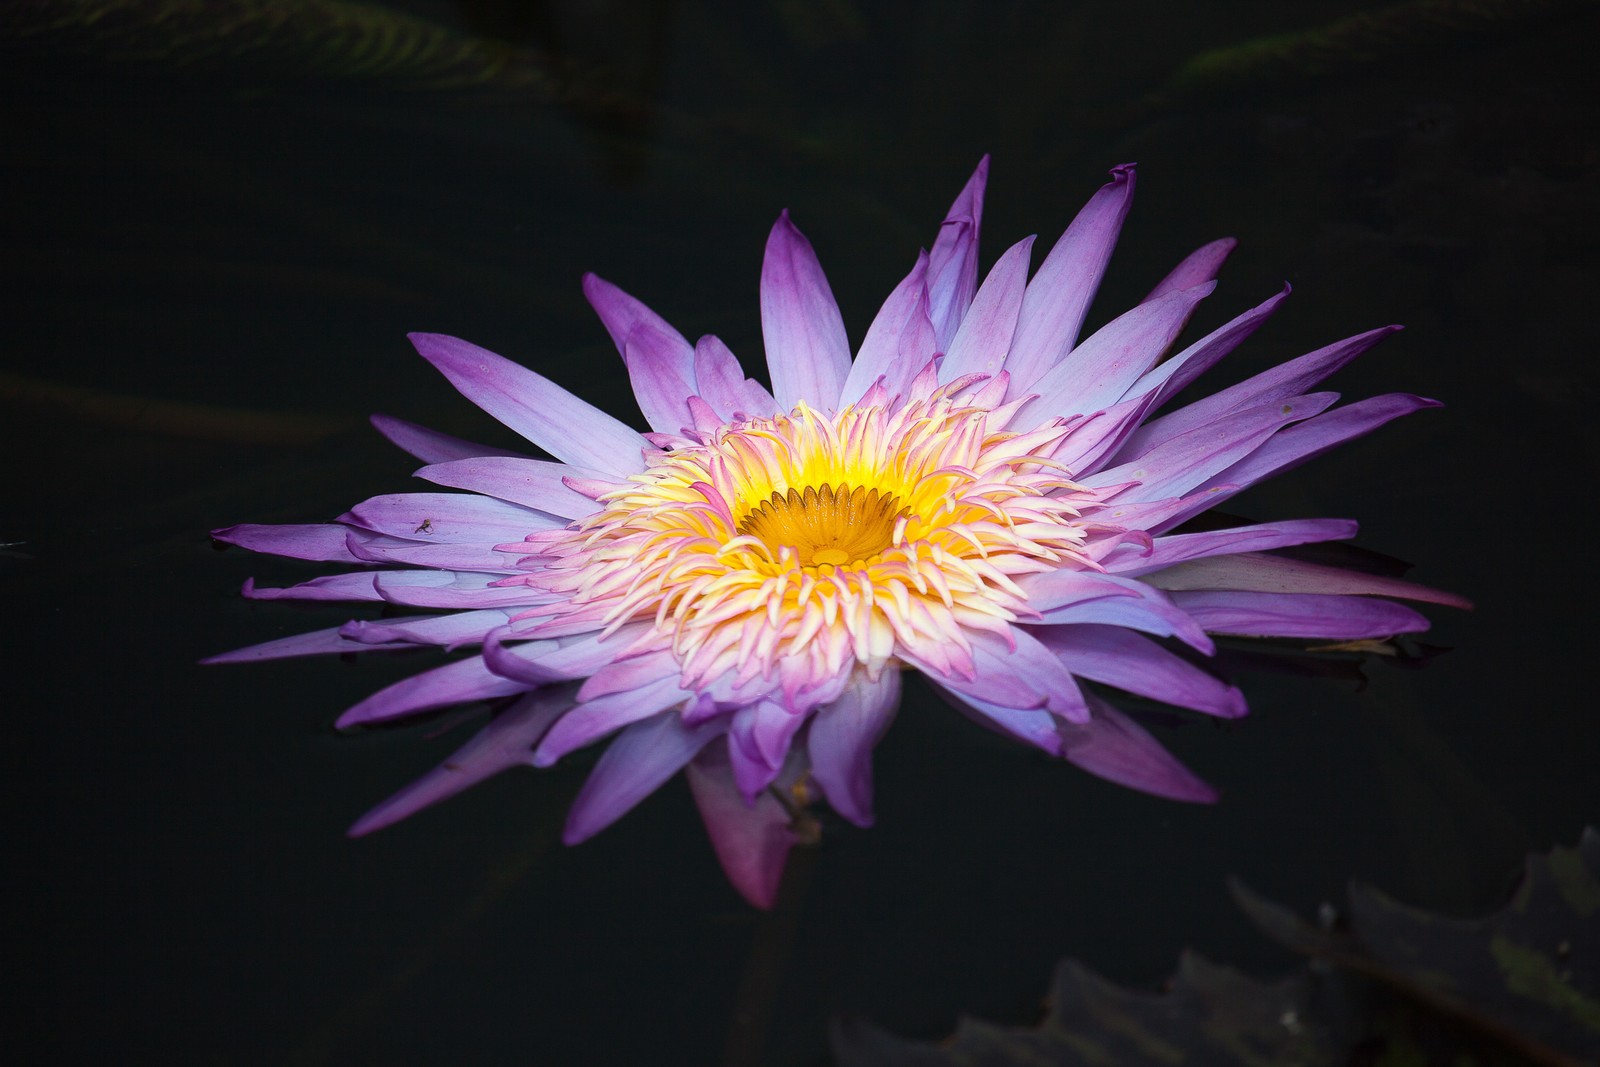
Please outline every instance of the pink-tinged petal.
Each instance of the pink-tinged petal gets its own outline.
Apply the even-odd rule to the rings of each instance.
[[[1238,484],[1236,478],[1223,478],[1219,474],[1261,447],[1267,440],[1291,423],[1306,420],[1326,409],[1338,398],[1336,393],[1320,393],[1233,413],[1210,425],[1198,427],[1122,464],[1079,479],[1085,485],[1096,489],[1134,481],[1141,484],[1122,493],[1119,498],[1133,501],[1159,499],[1186,494],[1210,481]]]
[[[1276,311],[1290,293],[1286,285],[1283,290],[1215,330],[1176,355],[1146,372],[1128,391],[1130,395],[1152,393],[1156,399],[1155,407],[1163,404],[1236,348]],[[1144,454],[1157,441],[1145,442],[1146,435],[1136,432],[1129,439],[1123,451],[1124,456]]]
[[[1072,674],[1143,696],[1221,717],[1234,718],[1246,715],[1247,707],[1242,692],[1141,635],[1119,626],[1089,625],[1039,627],[1035,633]]]
[[[1129,387],[1165,352],[1199,302],[1212,292],[1216,282],[1207,283],[1171,293],[1134,307],[1101,328],[1038,379],[1028,392],[1039,394],[1023,406],[1014,420],[1022,424],[1036,424],[1050,417],[1093,412],[1122,401]]]
[[[686,776],[717,856],[731,884],[750,904],[766,910],[774,904],[789,850],[797,842],[788,813],[776,798],[764,791],[749,805],[735,783],[724,745],[708,745],[687,765]]]
[[[1397,393],[1374,397],[1349,404],[1290,428],[1275,436],[1245,458],[1217,473],[1207,485],[1228,483],[1237,486],[1236,492],[1297,466],[1346,442],[1369,433],[1394,419],[1420,410],[1442,406],[1437,400]]]
[[[1093,715],[1085,725],[1061,724],[1062,756],[1082,769],[1117,784],[1173,800],[1201,803],[1213,803],[1220,797],[1215,789],[1197,777],[1174,758],[1137,723],[1104,701],[1091,697]]]
[[[1238,384],[1150,422],[1131,437],[1128,447],[1131,451],[1144,451],[1191,429],[1214,422],[1230,412],[1273,402],[1302,394],[1400,328],[1389,326],[1354,336],[1272,368]]]
[[[1012,374],[1010,400],[1034,392],[1033,384],[1074,346],[1089,304],[1097,290],[1131,202],[1135,182],[1132,164],[1111,169],[1112,181],[1100,189],[1083,208],[1046,257],[1024,294],[1016,335],[1005,368]]]
[[[570,489],[562,479],[570,477],[601,481],[609,480],[599,472],[545,460],[508,457],[474,457],[427,465],[415,472],[416,476],[437,484],[470,491],[567,519],[582,518],[600,509],[594,500]]]
[[[522,456],[518,452],[468,441],[445,434],[399,418],[375,413],[370,420],[376,429],[401,449],[426,463],[435,463],[474,457],[497,456]]]
[[[623,727],[657,715],[682,702],[693,694],[679,688],[676,676],[658,679],[635,690],[612,693],[578,705],[558,722],[544,738],[534,753],[534,765],[540,767],[550,766],[561,757]]]
[[[1172,592],[1172,600],[1209,632],[1233,635],[1338,640],[1378,638],[1427,630],[1428,620],[1409,607],[1385,600],[1333,595],[1197,590]]]
[[[695,371],[699,395],[724,422],[733,421],[737,416],[766,417],[779,413],[777,403],[768,391],[757,382],[746,377],[736,357],[720,339],[711,335],[700,337],[695,350]]]
[[[726,725],[718,719],[693,727],[686,727],[676,714],[661,714],[629,726],[607,747],[572,805],[563,834],[564,844],[575,845],[610,825],[683,768]]]
[[[532,371],[466,341],[438,334],[414,333],[409,336],[420,354],[442,372],[463,395],[496,419],[559,459],[621,477],[643,469],[642,454],[657,452],[636,431]]]
[[[1152,301],[1174,291],[1190,288],[1216,278],[1223,264],[1237,245],[1236,239],[1230,237],[1212,241],[1189,255],[1146,296],[1144,302]]]
[[[789,757],[791,739],[808,716],[791,710],[775,700],[764,699],[738,709],[729,720],[727,752],[734,782],[747,803],[754,803],[757,795],[776,779]]]
[[[948,382],[969,373],[999,374],[1012,344],[1026,286],[1031,250],[1035,238],[1030,236],[1017,243],[1005,252],[991,269],[947,348],[946,358],[941,368],[941,379]]]
[[[763,335],[774,396],[783,412],[791,409],[803,400],[826,415],[835,412],[850,368],[850,353],[842,317],[810,243],[791,222],[786,210],[774,225],[767,243],[761,278],[760,300]]]
[[[1317,519],[1313,520],[1296,520],[1168,536],[1157,538],[1147,553],[1132,545],[1123,545],[1101,561],[1108,571],[1126,577],[1136,577],[1186,561],[1205,557],[1258,551],[1326,541],[1351,539],[1357,534],[1358,524],[1352,520]]]
[[[348,709],[335,723],[341,729],[370,723],[394,720],[422,712],[469,702],[513,695],[525,691],[527,687],[491,673],[479,657],[454,662],[402,680],[383,689]]]
[[[501,543],[518,541],[534,530],[551,526],[547,518],[518,505],[475,494],[439,493],[409,493],[378,495],[358,504],[338,520],[373,532],[419,542],[441,543],[468,542]]]
[[[971,304],[977,287],[978,247],[984,194],[990,162],[986,154],[948,212],[930,253],[928,271],[931,317],[940,351],[946,349]]]
[[[891,724],[900,700],[901,682],[899,670],[884,669],[875,682],[861,677],[846,688],[837,700],[817,710],[809,728],[807,744],[814,779],[834,810],[857,826],[867,827],[873,824],[871,762],[871,752]]]
[[[566,687],[527,694],[497,714],[475,736],[440,765],[366,813],[347,833],[354,838],[382,829],[512,767],[529,765],[532,747],[554,720],[572,705],[574,697]]]
[[[1095,471],[1106,457],[1117,451],[1130,434],[1136,431],[1143,418],[1156,404],[1157,396],[1152,392],[1126,400],[1077,420],[1051,453],[1051,458],[1064,464],[1069,472],[1080,475]]]
[[[1060,570],[1024,577],[1018,583],[1027,595],[1029,607],[1041,614],[1041,622],[1051,625],[1093,623],[1125,627],[1162,637],[1175,637],[1201,652],[1211,654],[1214,646],[1201,627],[1167,595],[1143,582],[1092,572]]]
[[[1021,709],[1008,707],[985,700],[970,692],[959,691],[944,685],[941,681],[935,681],[935,688],[956,707],[978,724],[1038,748],[1053,756],[1061,755],[1061,739],[1057,728],[1063,721],[1042,708]]]
[[[889,373],[901,351],[901,337],[926,301],[927,253],[920,253],[910,273],[901,281],[881,307],[868,330],[841,392],[841,405],[857,403],[877,379]],[[888,386],[891,394],[898,393],[903,386],[903,381]]]
[[[211,536],[215,540],[259,552],[306,560],[350,563],[361,561],[346,548],[346,528],[336,524],[305,524],[283,525],[240,524],[212,531]]]
[[[1377,595],[1422,601],[1465,609],[1473,607],[1470,600],[1451,593],[1400,579],[1351,571],[1278,556],[1258,554],[1241,554],[1186,562],[1143,577],[1143,581],[1171,592],[1186,590],[1231,590],[1276,593],[1298,593],[1352,595]]]
[[[697,393],[694,350],[680,333],[647,306],[610,283],[589,272],[583,279],[583,291],[602,321],[625,362],[636,399],[649,425],[657,431],[674,432],[690,423],[684,398]]]

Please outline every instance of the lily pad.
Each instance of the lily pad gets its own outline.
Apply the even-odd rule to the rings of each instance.
[[[837,1021],[832,1038],[839,1067],[1111,1067],[1148,1064],[1285,1065],[1428,1062],[1467,1056],[1476,1063],[1593,1064],[1600,1045],[1600,834],[1590,828],[1576,847],[1530,857],[1521,885],[1503,910],[1482,920],[1457,920],[1401,905],[1368,886],[1351,888],[1348,930],[1314,925],[1235,882],[1231,888],[1242,909],[1269,937],[1316,960],[1288,979],[1265,982],[1186,953],[1163,994],[1123,990],[1070,959],[1057,966],[1044,1019],[1035,1027],[1007,1027],[966,1019],[940,1044],[906,1040],[859,1019]]]

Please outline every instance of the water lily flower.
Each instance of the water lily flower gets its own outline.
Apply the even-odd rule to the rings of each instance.
[[[230,526],[217,539],[277,555],[357,565],[286,589],[245,588],[254,599],[361,600],[425,613],[345,625],[216,656],[215,662],[427,646],[470,653],[387,687],[344,712],[340,727],[382,723],[458,705],[488,701],[489,722],[443,765],[365,815],[351,833],[374,831],[513,765],[549,766],[580,747],[610,739],[571,808],[563,837],[572,844],[601,831],[682,769],[731,883],[757,906],[770,906],[805,804],[821,801],[860,827],[873,823],[871,752],[897,712],[903,671],[917,670],[957,708],[991,728],[1122,785],[1183,801],[1210,802],[1217,794],[1087,682],[1218,717],[1245,715],[1241,692],[1204,667],[1216,633],[1345,642],[1422,631],[1427,620],[1389,597],[1465,606],[1459,598],[1397,579],[1314,564],[1274,550],[1353,537],[1355,522],[1318,517],[1179,532],[1187,521],[1262,480],[1435,401],[1397,393],[1343,405],[1315,386],[1396,328],[1361,332],[1171,411],[1162,406],[1247,338],[1288,295],[1281,292],[1172,355],[1166,356],[1234,244],[1217,240],[1184,259],[1143,301],[1083,339],[1079,333],[1134,193],[1134,167],[1117,167],[1029,277],[1031,237],[1005,251],[979,284],[978,247],[987,157],[956,199],[934,241],[882,305],[853,358],[838,307],[812,248],[784,212],[768,236],[759,292],[770,389],[746,377],[733,353],[713,335],[692,343],[637,299],[590,274],[583,289],[620,352],[649,432],[643,434],[520,365],[452,336],[412,334],[416,349],[466,397],[554,459],[513,454],[379,415],[376,428],[424,463],[417,476],[453,491],[376,495],[328,525]]]

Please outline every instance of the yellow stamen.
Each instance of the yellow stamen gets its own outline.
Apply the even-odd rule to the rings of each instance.
[[[776,557],[784,546],[792,549],[801,566],[836,567],[867,560],[893,545],[897,521],[908,514],[894,495],[845,483],[836,488],[830,485],[772,492],[770,499],[759,502],[738,525],[739,532],[760,539]]]

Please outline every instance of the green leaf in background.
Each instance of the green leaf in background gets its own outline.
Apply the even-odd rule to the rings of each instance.
[[[1127,1067],[1131,1065],[1308,1065],[1354,1063],[1593,1064],[1600,1044],[1600,833],[1590,827],[1576,846],[1530,857],[1521,884],[1505,908],[1488,918],[1461,921],[1401,905],[1367,886],[1351,887],[1348,929],[1310,924],[1236,882],[1231,888],[1242,909],[1270,938],[1317,960],[1289,979],[1267,983],[1186,954],[1164,994],[1123,990],[1069,959],[1058,967],[1049,995],[1047,1015],[1036,1028],[1015,1028],[964,1019],[952,1036],[938,1045],[901,1039],[861,1019],[837,1022],[833,1038],[838,1067]]]

